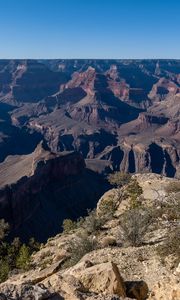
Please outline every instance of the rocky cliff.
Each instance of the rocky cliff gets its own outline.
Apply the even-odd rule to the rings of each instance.
[[[120,199],[120,195],[119,190],[115,189],[110,190],[103,195],[98,203],[96,217],[100,218],[104,205],[110,201],[118,203],[113,213],[98,230],[90,231],[90,223],[95,219],[88,219],[86,226],[81,223],[81,227],[73,228],[52,238],[37,252],[33,254],[31,259],[32,267],[30,270],[19,274],[11,275],[8,280],[0,285],[0,298],[7,300],[47,299],[60,300],[128,300],[132,299],[141,300],[179,300],[180,294],[180,268],[172,253],[167,253],[163,260],[160,256],[157,250],[159,246],[165,245],[165,242],[170,239],[173,231],[179,229],[179,212],[176,208],[176,214],[172,215],[168,214],[166,210],[161,210],[164,204],[172,205],[169,200],[175,199],[175,188],[172,195],[169,194],[168,187],[176,186],[179,190],[179,181],[150,173],[152,174],[137,174],[132,178],[137,180],[142,189],[143,195],[142,199],[143,203],[144,213],[147,208],[153,208],[157,210],[156,218],[144,235],[143,243],[139,246],[129,245],[125,244],[123,240],[123,232],[120,231],[120,222],[124,212],[128,209],[129,202],[128,198]],[[73,249],[80,261],[69,265],[67,263],[74,255],[71,248],[73,241],[78,244]],[[88,244],[88,240],[92,239],[93,247]],[[83,230],[89,230],[83,238]],[[85,251],[81,258],[83,248]],[[142,226],[146,226],[143,222]]]
[[[13,60],[9,61],[0,61],[0,110],[6,104],[10,105],[4,121],[4,114],[0,116],[4,125],[0,129],[0,147],[2,151],[0,157],[1,161],[9,154],[21,154],[29,153],[35,149],[28,144],[26,150],[20,142],[23,138],[26,142],[28,136],[36,144],[41,135],[46,141],[53,152],[70,151],[80,151],[85,159],[109,160],[115,170],[134,172],[155,172],[172,177],[179,176],[180,114],[180,87],[179,83],[180,65],[179,60],[67,60],[46,60],[42,61],[30,60]],[[16,148],[13,143],[13,134],[19,139]],[[11,145],[15,147],[13,153]]]
[[[4,218],[11,224],[11,232],[10,236],[19,236],[23,239],[27,239],[33,236],[39,241],[43,241],[58,232],[63,220],[70,217],[74,220],[81,215],[85,214],[87,209],[94,207],[97,200],[106,187],[101,177],[91,171],[86,169],[83,156],[75,152],[64,152],[58,155],[43,149],[41,143],[32,154],[20,156],[8,156],[4,162],[0,164],[0,218]]]

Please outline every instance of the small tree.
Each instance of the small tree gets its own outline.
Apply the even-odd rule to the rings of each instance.
[[[130,197],[130,208],[133,209],[141,206],[141,202],[139,198],[142,195],[143,191],[136,179],[131,179],[130,183],[128,184],[126,192],[127,192],[127,196]]]
[[[29,247],[24,244],[23,244],[20,249],[19,251],[19,255],[17,256],[16,263],[16,267],[23,270],[27,270],[29,269],[30,261],[30,251]]]

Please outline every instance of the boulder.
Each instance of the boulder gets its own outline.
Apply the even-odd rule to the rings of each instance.
[[[109,247],[117,246],[117,242],[115,238],[112,236],[107,236],[103,238],[101,242],[101,244],[102,248]]]
[[[117,265],[111,262],[107,262],[109,263],[104,263],[93,266],[80,271],[75,273],[74,276],[76,276],[82,283],[85,288],[90,292],[99,293],[103,293],[111,295],[115,294],[121,297],[126,297],[126,293],[125,284],[121,276],[118,268]]]
[[[86,299],[83,296],[83,295],[86,291],[82,284],[78,279],[71,275],[67,275],[63,276],[59,273],[57,273],[46,279],[43,283],[46,287],[49,290],[54,292],[58,295],[64,298],[61,299],[70,300],[82,300]]]

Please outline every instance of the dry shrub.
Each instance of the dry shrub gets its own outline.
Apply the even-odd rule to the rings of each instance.
[[[97,242],[91,236],[89,237],[87,233],[88,232],[83,231],[82,233],[77,236],[76,237],[76,238],[70,241],[69,244],[68,251],[70,255],[70,259],[65,262],[64,267],[69,267],[74,265],[79,262],[82,257],[86,254],[92,251],[97,248]]]
[[[128,210],[121,216],[120,223],[120,235],[122,232],[122,237],[125,244],[125,245],[129,246],[133,246],[137,247],[142,245],[143,243],[144,237],[147,232],[148,232],[149,228],[152,223],[153,219],[151,214],[149,210],[145,209],[136,208],[134,209]]]
[[[178,264],[180,260],[180,226],[177,227],[177,228],[169,232],[168,231],[168,235],[163,244],[159,245],[157,248],[157,252],[158,254],[161,258],[163,260],[168,256],[170,255],[174,257],[174,262]]]

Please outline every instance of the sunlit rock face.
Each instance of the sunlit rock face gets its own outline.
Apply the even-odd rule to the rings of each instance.
[[[179,177],[180,137],[180,60],[60,60],[0,60],[0,69],[0,161],[4,160],[8,154],[27,154],[32,152],[41,139],[44,139],[52,151],[58,152],[65,151],[80,151],[85,159],[103,160],[105,164],[111,164],[111,169],[132,172],[154,172],[172,177]]]

